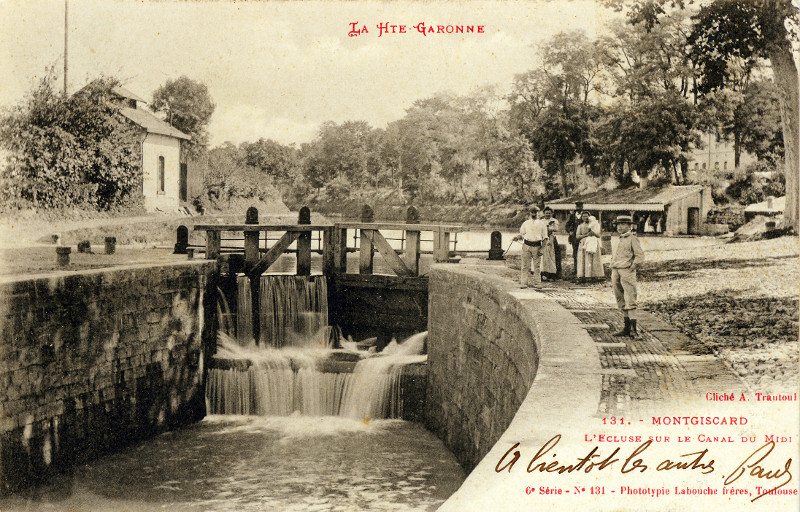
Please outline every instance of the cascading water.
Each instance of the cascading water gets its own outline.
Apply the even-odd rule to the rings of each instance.
[[[422,354],[426,333],[420,333],[399,344],[393,340],[380,354],[356,349],[354,343],[342,343],[348,348],[336,350],[332,348],[333,329],[327,325],[327,291],[324,277],[262,276],[260,284],[260,303],[261,335],[258,347],[252,340],[245,342],[243,335],[253,331],[245,323],[250,313],[250,280],[240,276],[237,301],[240,314],[237,318],[237,340],[220,331],[216,359],[226,361],[228,368],[217,366],[209,370],[207,386],[209,414],[284,416],[298,413],[308,416],[343,416],[360,420],[398,417],[402,416],[402,404],[399,398],[402,373],[406,365],[425,361],[428,357]],[[330,360],[357,362],[350,374],[340,366],[329,372]]]
[[[259,294],[260,306],[259,312],[261,329],[260,344],[278,348],[289,345],[294,346],[301,346],[308,341],[310,336],[328,324],[327,289],[325,276],[266,275],[261,277]]]
[[[394,341],[387,346],[380,355],[360,360],[356,365],[352,375],[348,381],[339,415],[356,419],[398,417],[402,415],[399,384],[404,366],[412,363],[425,362],[428,356],[422,354],[427,331],[412,336],[400,344]]]

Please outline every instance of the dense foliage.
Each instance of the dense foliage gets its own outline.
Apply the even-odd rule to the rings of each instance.
[[[69,98],[59,95],[54,88],[54,73],[50,72],[37,83],[24,102],[10,109],[0,117],[0,143],[7,152],[5,164],[0,172],[2,196],[0,202],[9,207],[22,207],[86,206],[102,209],[107,209],[138,200],[137,193],[141,178],[139,147],[137,133],[118,113],[118,98],[110,91],[118,82],[107,78],[95,80]]]

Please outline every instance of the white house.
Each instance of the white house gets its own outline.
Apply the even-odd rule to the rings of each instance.
[[[188,200],[188,165],[181,162],[181,140],[190,140],[189,136],[161,120],[150,112],[139,107],[138,103],[145,103],[145,101],[123,87],[117,86],[112,91],[125,100],[126,106],[121,108],[120,113],[133,124],[141,129],[141,149],[142,189],[145,209],[149,211],[176,211]]]
[[[728,141],[717,134],[712,132],[703,134],[705,146],[703,149],[694,148],[687,157],[689,164],[688,171],[719,170],[733,170],[735,166],[735,156],[734,145],[732,141]],[[739,167],[744,168],[757,161],[757,157],[743,150],[740,154],[740,160]]]

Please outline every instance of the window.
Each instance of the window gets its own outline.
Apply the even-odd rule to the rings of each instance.
[[[703,163],[702,165],[702,169],[705,170],[706,168],[706,163]]]
[[[715,170],[719,170],[719,162],[717,162],[719,161],[715,162],[714,167]]]
[[[728,162],[726,161],[724,161],[723,165],[723,169],[726,170],[727,170],[728,166]]]
[[[165,192],[165,158],[162,156],[158,156],[158,192],[162,194]]]
[[[695,162],[694,167],[694,168],[696,171],[699,167],[699,163]]]

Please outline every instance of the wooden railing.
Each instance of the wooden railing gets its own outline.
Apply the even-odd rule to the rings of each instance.
[[[420,246],[422,241],[433,241],[433,258],[435,262],[452,262],[451,239],[468,228],[457,225],[421,224],[415,222],[415,215],[409,215],[410,223],[340,222],[333,224],[310,224],[310,211],[304,207],[300,212],[298,224],[258,224],[256,212],[248,211],[247,221],[243,224],[203,224],[194,226],[194,230],[206,231],[206,259],[216,259],[222,254],[223,233],[244,232],[243,248],[239,249],[228,247],[227,252],[244,252],[244,271],[253,278],[265,273],[296,241],[297,275],[311,275],[311,252],[320,252],[322,256],[322,272],[326,275],[347,273],[347,253],[359,252],[359,274],[372,274],[374,269],[374,256],[376,251],[383,257],[387,265],[396,275],[406,277],[419,275]],[[381,231],[402,231],[401,248],[395,250]],[[359,241],[358,246],[348,247],[348,230],[353,230]],[[283,233],[269,248],[269,232]],[[319,232],[317,239],[321,241],[317,250],[312,251],[312,235]],[[431,233],[433,238],[423,238],[424,233]],[[371,217],[362,213],[362,219]]]

